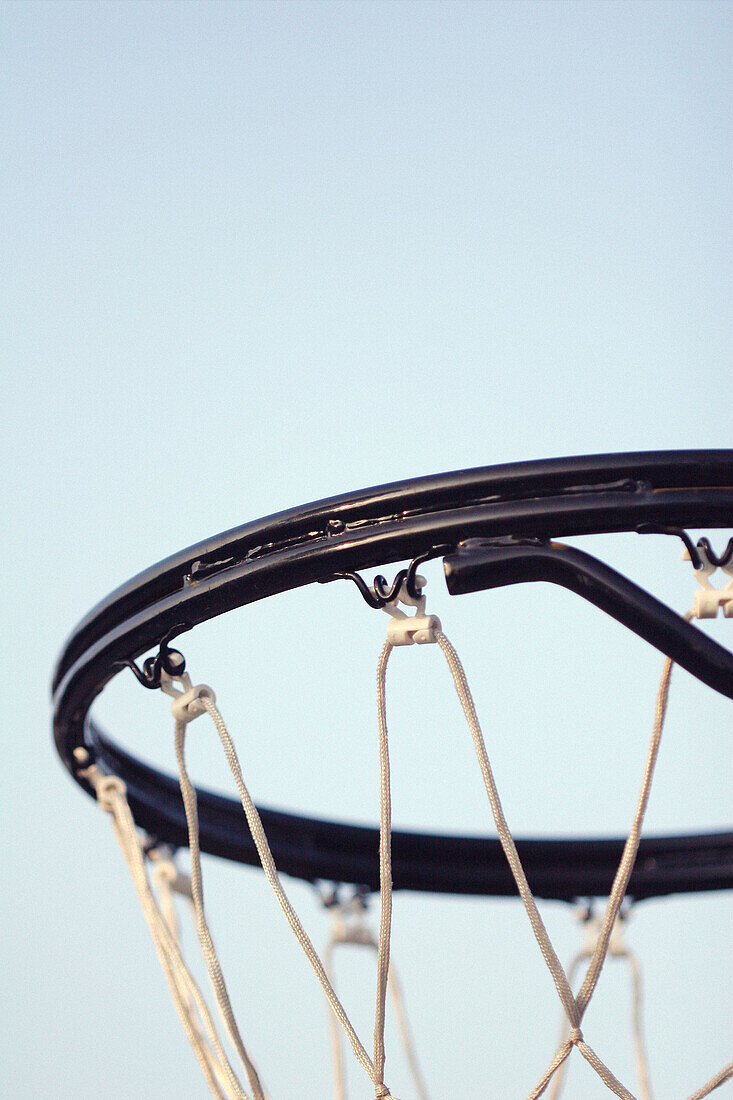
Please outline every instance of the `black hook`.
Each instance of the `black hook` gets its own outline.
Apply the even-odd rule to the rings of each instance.
[[[381,609],[396,599],[404,583],[408,594],[413,599],[420,599],[421,589],[417,583],[417,570],[420,565],[433,558],[444,555],[454,548],[449,544],[440,544],[433,547],[412,559],[407,569],[402,569],[397,573],[391,587],[382,574],[375,576],[371,589],[361,575],[355,572],[346,572],[334,574],[334,579],[349,579],[356,584],[366,603],[374,609]]]
[[[715,553],[708,538],[703,536],[694,544],[689,534],[683,529],[674,527],[649,524],[642,524],[637,527],[637,532],[642,533],[671,535],[681,539],[687,550],[694,570],[698,571],[706,565],[698,551],[702,550],[709,563],[716,567],[725,567],[733,558],[733,538],[729,539],[727,546],[720,556]]]
[[[169,676],[181,676],[185,671],[185,659],[179,651],[171,648],[168,643],[176,635],[188,628],[188,624],[177,624],[168,631],[160,642],[159,650],[156,656],[147,658],[143,663],[141,670],[131,658],[118,663],[131,669],[141,685],[149,689],[158,689],[161,685],[161,672],[165,671]]]
[[[733,537],[729,539],[728,543],[723,553],[719,556],[714,552],[708,539],[704,536],[699,539],[697,544],[698,548],[702,548],[710,564],[723,569],[733,558]]]
[[[360,885],[348,886],[346,890],[343,883],[333,882],[327,887],[323,885],[316,889],[322,904],[327,909],[344,907],[355,902],[363,912],[368,909],[371,891],[369,887]]]
[[[417,570],[420,565],[436,557],[445,555],[453,550],[454,546],[450,544],[439,544],[432,547],[424,553],[413,558],[408,568],[405,583],[407,592],[411,598],[416,599],[420,598],[421,590],[417,585]]]
[[[350,571],[334,574],[333,579],[349,579],[355,583],[365,601],[371,608],[378,609],[384,607],[387,601],[378,596],[367,584],[363,577],[359,573]],[[385,578],[380,578],[383,582]]]
[[[372,590],[379,602],[378,606],[383,607],[387,604],[393,602],[398,596],[403,583],[408,575],[408,570],[402,569],[397,573],[391,586],[388,586],[386,579],[381,575],[375,576]]]

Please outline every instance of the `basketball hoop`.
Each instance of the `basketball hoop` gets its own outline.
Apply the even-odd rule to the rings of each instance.
[[[532,1097],[540,1097],[575,1046],[616,1096],[632,1097],[585,1042],[580,1024],[608,951],[620,955],[617,920],[623,898],[638,900],[674,893],[730,889],[733,885],[733,832],[641,838],[640,834],[662,727],[673,661],[714,691],[733,700],[733,654],[690,622],[695,617],[733,616],[733,538],[718,554],[707,537],[694,545],[686,529],[733,529],[733,450],[596,455],[463,471],[388,485],[325,500],[239,527],[174,555],[109,595],[73,632],[60,658],[54,680],[54,731],[58,752],[75,781],[111,813],[186,1031],[214,1095],[248,1097],[226,1056],[182,958],[176,936],[149,883],[145,852],[191,847],[191,895],[204,953],[227,1030],[246,1070],[252,1097],[265,1097],[239,1034],[203,912],[199,852],[262,867],[379,1099],[392,1096],[384,1081],[384,1000],[387,984],[392,890],[521,897],[571,1027]],[[637,810],[629,838],[563,840],[513,837],[506,824],[464,671],[435,614],[428,614],[419,564],[441,557],[450,596],[540,580],[564,586],[613,617],[667,656],[655,725]],[[193,683],[174,641],[211,618],[287,590],[347,578],[356,585],[370,608],[387,610],[391,618],[379,669],[380,758],[382,819],[378,829],[254,807],[212,688]],[[476,749],[498,836],[466,837],[391,830],[384,675],[394,645],[439,645],[448,663]],[[374,1058],[368,1056],[334,992],[329,976],[281,887],[280,875],[352,885],[363,894],[381,891],[380,934],[373,942],[360,925],[360,942],[376,946],[379,972]],[[174,778],[138,761],[101,731],[89,714],[94,698],[124,669],[131,669],[143,687],[173,695],[179,777]],[[593,555],[558,540],[614,532],[654,533],[681,538],[700,585],[692,611],[683,617]],[[581,991],[574,996],[535,907],[535,897],[572,901],[586,897],[609,897]],[[192,787],[185,768],[184,745],[187,723],[207,714],[214,720],[239,790],[240,801]],[[410,560],[389,585],[381,575],[369,586],[360,571]],[[697,1100],[733,1076],[733,1062],[694,1093]],[[160,889],[177,879],[171,871],[156,876]],[[145,848],[137,829],[155,840]],[[725,577],[721,586],[712,583],[719,569]]]

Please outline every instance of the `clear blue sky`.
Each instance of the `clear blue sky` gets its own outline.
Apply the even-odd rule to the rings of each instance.
[[[71,783],[52,752],[48,687],[54,658],[70,628],[101,596],[145,566],[220,529],[330,493],[441,470],[562,454],[731,445],[730,384],[730,4],[698,3],[87,3],[1,3],[3,454],[5,508],[3,853],[2,1094],[17,1099],[204,1097],[106,818]],[[431,603],[467,661],[509,819],[519,833],[621,832],[629,824],[652,718],[658,655],[562,593],[530,593],[450,603],[436,568],[428,571]],[[195,675],[213,685],[241,749],[254,795],[266,802],[369,821],[377,812],[373,676],[386,618],[369,615],[350,586],[328,586],[235,615],[192,634],[186,653]],[[431,1096],[524,1096],[554,1051],[560,1005],[518,904],[398,898],[394,935]],[[207,902],[245,1034],[275,1100],[328,1094],[328,1049],[321,996],[256,872],[210,864]],[[652,1078],[658,1098],[684,1097],[730,1057],[730,898],[709,896],[642,905],[632,926],[645,965]],[[398,824],[488,831],[488,811],[446,674],[432,652],[398,654],[390,685]],[[730,818],[730,708],[678,674],[649,830],[723,827]],[[98,713],[120,740],[171,768],[172,726],[166,705],[118,677]],[[609,556],[682,610],[689,605],[694,581],[669,544],[608,541]],[[633,1086],[625,974],[613,967],[588,1027],[602,1056]],[[357,961],[348,1006],[368,1039],[373,979]],[[208,729],[191,751],[200,779],[226,786]],[[562,958],[573,952],[579,934],[563,907],[546,907]],[[601,1088],[575,1058],[566,1097],[601,1097]],[[318,944],[326,925],[307,888],[292,891]],[[394,1092],[410,1100],[395,1054]],[[355,1068],[351,1100],[370,1095]]]

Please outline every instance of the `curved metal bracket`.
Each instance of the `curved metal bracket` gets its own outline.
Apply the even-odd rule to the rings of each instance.
[[[371,589],[360,574],[354,571],[337,573],[329,580],[348,579],[355,583],[368,606],[374,609],[384,609],[396,600],[404,584],[408,595],[414,600],[420,598],[420,589],[417,582],[417,570],[420,565],[453,549],[448,543],[434,546],[413,558],[408,568],[400,570],[390,587],[382,574],[375,576]]]
[[[118,662],[121,666],[130,668],[141,685],[149,689],[157,689],[161,687],[161,673],[165,672],[170,676],[178,676],[185,672],[185,659],[179,651],[170,647],[169,643],[175,636],[188,628],[187,624],[178,624],[167,631],[160,643],[158,653],[153,657],[147,657],[141,669],[132,658]]]

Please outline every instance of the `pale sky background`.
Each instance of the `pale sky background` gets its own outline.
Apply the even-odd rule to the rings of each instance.
[[[9,1098],[203,1098],[207,1090],[181,1032],[108,820],[70,781],[51,747],[49,687],[54,659],[73,624],[110,590],[159,558],[218,531],[311,499],[405,477],[521,459],[622,450],[730,446],[730,5],[722,3],[6,3],[1,4],[3,482],[5,486],[4,700],[1,1096]],[[651,726],[660,655],[569,593],[537,587],[451,601],[437,565],[426,568],[429,602],[466,661],[509,822],[518,834],[619,834],[629,827]],[[365,822],[377,818],[374,674],[387,618],[366,608],[351,585],[327,585],[244,610],[185,636],[191,672],[213,686],[239,746],[252,792],[261,802]],[[524,1097],[551,1058],[560,1024],[560,1005],[519,902],[396,896],[394,948],[431,1097]],[[207,906],[243,1032],[274,1100],[330,1095],[323,997],[258,872],[207,861]],[[656,1100],[686,1097],[731,1057],[730,895],[643,903],[629,931],[644,968],[649,1055]],[[440,655],[423,648],[395,654],[389,685],[396,825],[491,832],[477,767]],[[731,705],[678,671],[646,831],[707,829],[730,824]],[[96,713],[118,740],[172,770],[172,720],[164,701],[123,674],[109,687]],[[604,538],[599,551],[682,611],[690,604],[695,583],[674,542]],[[611,1067],[635,1091],[627,976],[617,963],[603,977],[584,1030]],[[371,1041],[372,960],[342,958],[338,986],[366,1043]],[[230,790],[210,728],[192,726],[192,768],[201,781]],[[542,907],[563,960],[581,936],[566,906]],[[292,898],[319,946],[327,924],[308,887],[291,883]],[[576,1100],[610,1095],[575,1056],[564,1096]],[[401,1100],[414,1095],[391,1037],[386,1078]],[[368,1100],[370,1087],[357,1065],[350,1066],[350,1100]],[[708,627],[730,643],[731,622]]]

